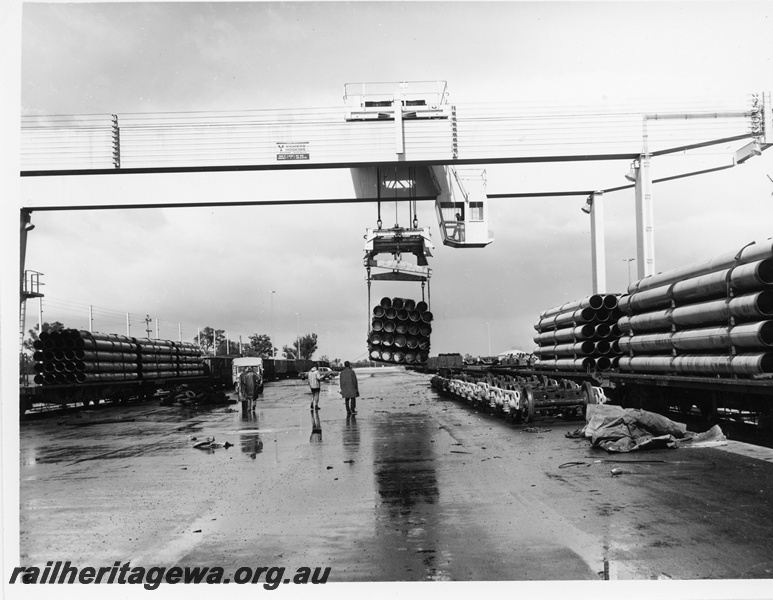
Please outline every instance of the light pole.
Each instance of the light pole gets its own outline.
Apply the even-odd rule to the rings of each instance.
[[[270,296],[271,316],[271,341],[272,357],[276,358],[275,347],[275,341],[274,337],[275,333],[274,321],[273,306],[273,297],[276,291],[269,291]]]
[[[295,313],[297,318],[298,327],[297,332],[297,348],[296,359],[300,359],[301,350],[300,341],[300,335],[299,314],[301,313]]]
[[[626,258],[628,259],[623,259],[623,262],[627,262],[628,268],[628,284],[630,287],[631,281],[631,262],[637,259],[635,258]]]
[[[490,325],[489,323],[485,323],[487,327],[488,333],[488,356],[491,357],[491,350],[490,331]]]

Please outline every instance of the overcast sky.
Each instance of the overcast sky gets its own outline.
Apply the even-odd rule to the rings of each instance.
[[[545,2],[202,3],[24,4],[21,13],[21,111],[24,115],[263,109],[340,106],[345,82],[446,80],[454,103],[533,99],[565,103],[670,96],[699,100],[714,95],[749,94],[773,87],[773,3],[736,1],[711,3]],[[177,322],[188,340],[204,325],[226,330],[232,339],[256,333],[274,334],[277,347],[292,343],[297,333],[319,333],[321,354],[353,360],[366,355],[367,293],[362,262],[364,229],[376,225],[376,206],[364,205],[35,212],[25,268],[44,272],[43,318],[86,328],[89,304],[95,306],[95,330],[125,333],[125,313],[162,320],[161,338],[177,339]],[[491,200],[489,226],[496,240],[486,249],[462,250],[442,246],[431,203],[420,204],[420,223],[432,227],[435,250],[431,288],[434,328],[431,351],[482,354],[533,348],[532,327],[542,309],[591,294],[590,225],[579,197]],[[773,150],[730,170],[654,186],[656,269],[660,271],[701,260],[773,235]],[[281,197],[352,197],[349,173],[315,172],[279,176],[251,173],[48,178],[25,178],[20,185],[20,206],[63,199],[90,202],[106,197],[127,199],[252,200]],[[532,168],[492,167],[487,170],[489,193],[603,188],[624,185],[628,163],[545,165]],[[607,292],[622,292],[628,283],[628,258],[636,256],[633,190],[606,195]],[[420,297],[419,284],[375,283],[373,302],[384,296]],[[28,329],[37,322],[37,303],[29,303]],[[132,322],[132,335],[141,335],[144,324]]]

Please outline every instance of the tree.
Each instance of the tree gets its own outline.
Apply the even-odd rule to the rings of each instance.
[[[269,335],[263,334],[258,334],[256,333],[249,336],[250,344],[244,348],[244,354],[247,356],[254,356],[264,358],[269,358],[273,357],[275,349]]]
[[[283,356],[288,359],[293,359],[298,357],[302,359],[311,359],[314,353],[317,349],[317,337],[316,333],[311,333],[300,337],[300,353],[298,353],[298,340],[296,339],[291,346],[283,345]]]
[[[211,327],[207,326],[198,334],[193,338],[194,342],[198,343],[204,350],[208,354],[212,349],[217,349],[218,353],[225,353],[226,349],[225,336],[225,331],[221,329],[216,330]]]

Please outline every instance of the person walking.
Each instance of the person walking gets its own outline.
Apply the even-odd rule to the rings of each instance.
[[[244,370],[240,377],[241,388],[243,393],[242,401],[248,401],[248,408],[250,411],[254,411],[256,407],[256,402],[258,394],[258,377],[251,366]]]
[[[346,410],[348,415],[356,414],[356,399],[359,394],[357,377],[351,366],[350,361],[345,361],[344,368],[339,377],[340,392],[345,401]]]
[[[312,396],[310,410],[319,410],[319,402],[320,388],[322,377],[315,365],[308,374],[308,381]]]

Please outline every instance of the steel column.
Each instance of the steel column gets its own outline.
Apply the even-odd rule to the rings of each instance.
[[[635,168],[636,175],[635,190],[635,203],[637,238],[637,275],[638,279],[655,274],[653,214],[652,193],[652,178],[650,169],[651,155],[645,151],[640,156],[638,163]]]
[[[592,264],[592,276],[593,294],[605,293],[606,289],[605,248],[605,236],[603,202],[603,192],[594,192],[591,196],[591,210],[590,214],[591,220]]]

